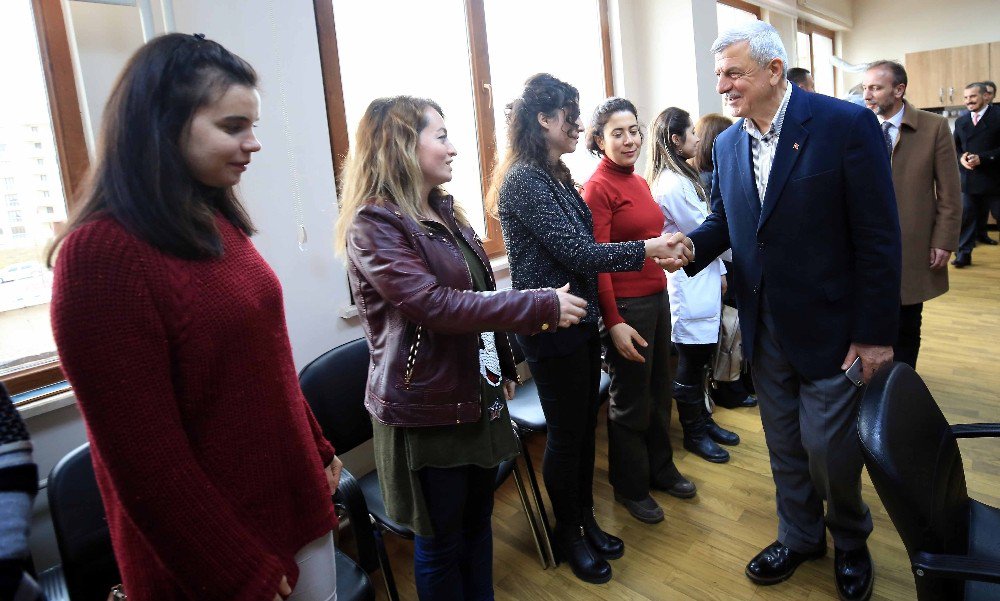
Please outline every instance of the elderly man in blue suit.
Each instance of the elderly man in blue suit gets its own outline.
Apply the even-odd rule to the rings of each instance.
[[[878,368],[891,362],[898,321],[901,268],[900,234],[887,147],[874,115],[862,107],[819,94],[809,94],[785,81],[786,54],[776,30],[766,23],[756,22],[722,33],[713,46],[719,89],[738,121],[719,136],[715,146],[710,217],[689,236],[696,256],[686,270],[693,275],[731,245],[745,354],[749,355],[775,483],[778,520],[778,539],[750,561],[745,574],[757,584],[774,584],[789,578],[800,563],[826,555],[826,528],[830,529],[835,545],[835,578],[841,599],[869,599],[875,577],[866,541],[872,529],[871,515],[861,496],[862,459],[856,432],[856,409],[862,390],[844,374],[859,358],[860,378],[865,384]]]

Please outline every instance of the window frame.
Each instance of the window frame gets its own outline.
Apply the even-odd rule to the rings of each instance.
[[[477,153],[482,179],[481,183],[483,198],[487,195],[496,163],[497,147],[489,57],[484,0],[464,0],[469,52],[478,143]],[[324,92],[326,99],[327,118],[335,181],[338,187],[342,184],[343,164],[349,150],[349,141],[333,6],[333,0],[313,0]],[[599,28],[601,37],[605,91],[608,96],[614,95],[614,86],[608,0],[598,0]],[[499,221],[485,210],[486,225],[483,245],[490,259],[506,255]]]
[[[760,7],[743,0],[717,0],[717,4],[720,4],[728,6],[753,14],[758,20],[762,20],[762,11]]]
[[[31,7],[36,29],[40,56],[47,92],[62,185],[64,189],[68,212],[72,211],[76,198],[90,164],[69,41],[61,0],[32,0]],[[43,365],[17,370],[1,378],[11,395],[18,395],[66,380],[57,358]]]
[[[834,30],[800,19],[796,19],[796,32],[808,35],[810,40],[809,47],[809,53],[810,59],[809,70],[815,78],[815,61],[814,46],[812,40],[812,34],[818,34],[831,40],[831,45],[836,54],[836,39]],[[834,95],[838,94],[837,85],[837,78],[834,76]]]

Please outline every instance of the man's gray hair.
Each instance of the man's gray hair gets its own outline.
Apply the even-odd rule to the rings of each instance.
[[[711,52],[716,54],[733,45],[745,41],[749,42],[749,55],[760,66],[766,66],[775,58],[782,60],[783,70],[782,76],[786,77],[788,66],[787,53],[776,29],[771,25],[762,21],[755,20],[734,27],[722,32],[712,45]]]

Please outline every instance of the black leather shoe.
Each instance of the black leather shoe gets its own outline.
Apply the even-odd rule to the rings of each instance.
[[[736,433],[729,431],[721,427],[710,416],[707,420],[707,426],[706,431],[711,439],[720,444],[732,446],[740,444],[740,437]]]
[[[1000,244],[1000,243],[987,235],[981,237],[977,237],[976,241],[979,243],[989,245],[996,245]]]
[[[951,265],[955,266],[957,268],[962,268],[971,265],[971,257],[968,255],[956,255],[955,259],[951,261]]]
[[[797,567],[806,561],[822,558],[826,553],[826,547],[825,543],[813,551],[806,553],[802,553],[792,550],[778,541],[776,541],[763,550],[748,563],[745,573],[750,580],[761,585],[770,585],[782,582],[792,576]]]
[[[872,560],[866,545],[858,549],[846,551],[835,548],[835,559],[834,563],[835,577],[839,598],[843,601],[868,601],[872,595],[874,579],[874,570]]]
[[[685,499],[695,497],[697,493],[696,485],[682,476],[677,480],[670,484],[665,484],[653,483],[653,488],[665,492],[670,495],[679,498]]]
[[[617,559],[623,557],[625,548],[622,540],[602,530],[597,523],[595,517],[593,507],[588,510],[584,510],[584,524],[583,524],[585,535],[592,548],[601,556],[605,559]]]
[[[587,540],[582,526],[575,526],[563,531],[557,526],[554,533],[555,550],[557,554],[557,561],[564,561],[568,563],[574,575],[581,580],[589,583],[600,584],[608,582],[612,576],[612,570],[610,565],[604,558],[597,555]]]
[[[728,409],[749,408],[757,406],[758,402],[756,396],[751,394],[746,396],[739,400],[733,402],[720,400],[715,401],[716,406]]]
[[[648,524],[653,524],[658,523],[664,520],[664,513],[662,509],[651,496],[647,494],[646,497],[640,500],[631,500],[617,493],[614,494],[615,501],[624,505],[630,514],[638,520]]]

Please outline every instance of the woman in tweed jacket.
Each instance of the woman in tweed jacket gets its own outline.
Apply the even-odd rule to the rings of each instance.
[[[510,264],[514,289],[569,286],[572,293],[588,301],[588,311],[581,323],[562,330],[518,337],[536,383],[549,430],[542,472],[556,518],[555,536],[558,553],[568,562],[578,579],[599,584],[612,578],[608,560],[623,556],[623,541],[604,532],[595,522],[592,491],[600,366],[600,343],[598,331],[597,273],[640,270],[647,257],[667,258],[663,265],[677,269],[686,259],[678,239],[662,236],[646,240],[603,244],[594,243],[592,215],[576,189],[561,155],[575,151],[581,128],[578,90],[548,74],[538,74],[528,79],[522,94],[507,106],[508,147],[505,162],[497,169],[490,195],[491,209],[499,215]]]

